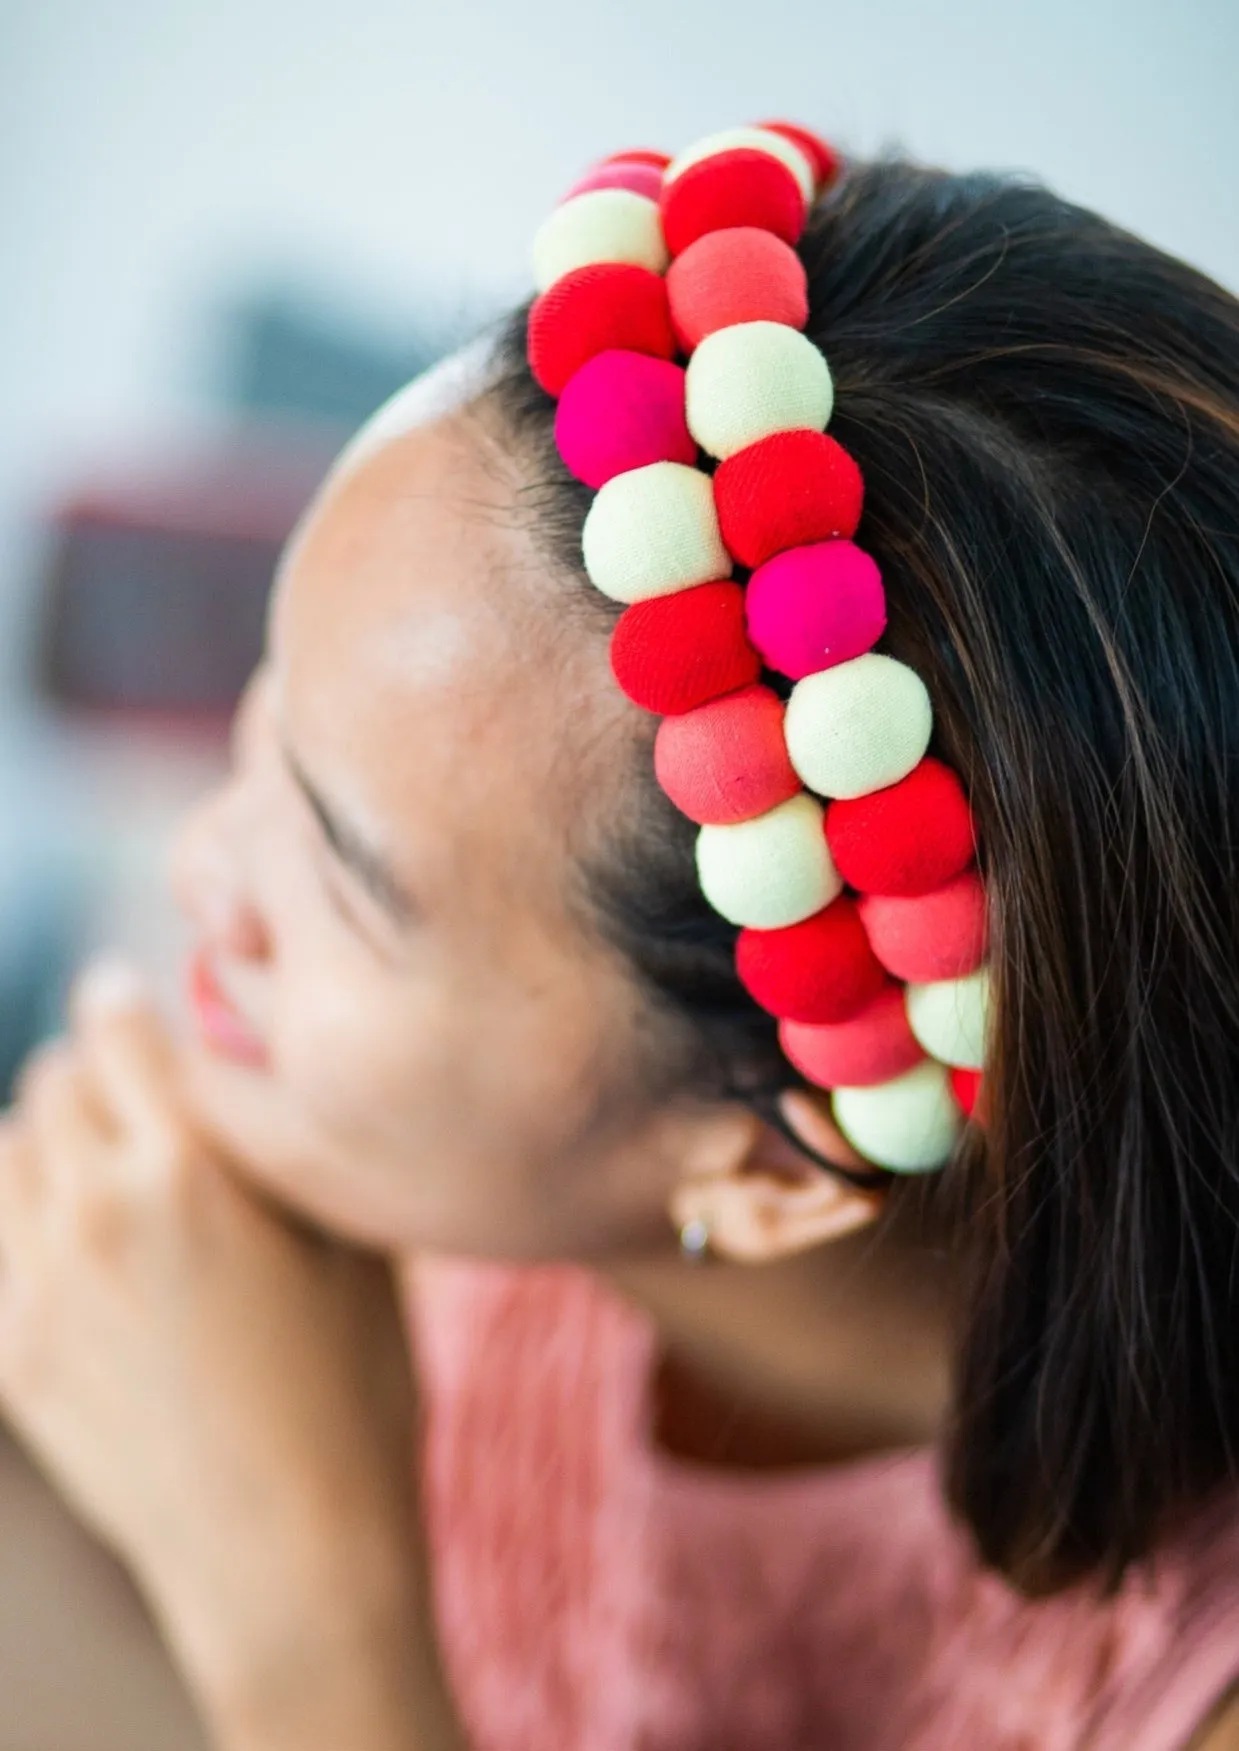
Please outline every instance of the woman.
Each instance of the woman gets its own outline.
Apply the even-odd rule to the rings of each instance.
[[[607,647],[617,616],[580,575],[590,490],[565,467],[555,405],[526,362],[528,314],[387,409],[339,462],[284,555],[264,661],[239,715],[233,775],[185,828],[177,885],[199,933],[192,1040],[169,1038],[125,969],[98,967],[78,990],[71,1033],[29,1067],[0,1161],[0,1393],[13,1424],[145,1588],[220,1747],[499,1747],[1225,1747],[1239,1743],[1239,1521],[1239,1248],[1239,715],[1239,306],[1201,276],[1036,187],[888,164],[850,166],[813,204],[798,250],[809,292],[805,331],[834,374],[833,434],[865,479],[860,538],[887,580],[885,651],[916,670],[934,703],[934,755],[964,780],[981,852],[994,997],[980,1105],[939,1172],[883,1172],[736,970],[737,930],[704,899],[691,824],[653,782],[655,719],[616,687]],[[418,1362],[414,1406],[385,1261],[395,1261]],[[426,1427],[415,1491],[409,1462],[415,1413]]]

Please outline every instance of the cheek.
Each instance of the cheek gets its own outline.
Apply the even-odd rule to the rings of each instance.
[[[459,965],[438,975],[428,966],[393,972],[352,961],[343,948],[326,946],[314,963],[287,972],[275,1037],[277,1087],[315,1141],[316,1171],[353,1218],[363,1200],[383,1209],[426,1244],[502,1253],[507,1248],[537,1252],[563,1223],[569,1230],[592,1179],[581,1153],[598,1065],[583,1043],[589,1036],[588,1018],[512,988],[482,987]]]
[[[271,1035],[280,1079],[317,1125],[334,1134],[372,1142],[384,1136],[394,1142],[407,1135],[425,1102],[427,1089],[440,1087],[451,1072],[451,1051],[442,1049],[447,1034],[442,1021],[419,1011],[406,991],[393,991],[381,972],[359,964],[349,945],[328,939],[315,943],[302,937],[295,961],[283,968]]]
[[[546,1212],[563,1204],[549,1194],[550,1159],[531,1120],[518,1069],[498,1080],[480,1074],[459,1014],[411,981],[409,989],[393,993],[378,976],[323,963],[323,975],[307,987],[279,1030],[277,1073],[280,1102],[296,1114],[299,1133],[312,1145],[295,1163],[289,1188],[332,1226],[370,1242],[502,1255],[508,1248],[536,1252],[543,1247]]]
[[[363,1155],[377,1167],[433,1149],[437,1157],[457,1160],[470,1150],[473,1133],[490,1118],[470,1095],[472,1068],[468,1001],[457,969],[437,968],[435,946],[414,941],[406,964],[386,965],[337,914],[314,869],[296,876],[286,867],[280,895],[274,896],[270,912],[282,922],[271,972],[268,1040],[273,1054],[275,1085],[327,1151],[354,1164]]]

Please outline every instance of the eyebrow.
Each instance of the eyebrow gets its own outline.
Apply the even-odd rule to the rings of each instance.
[[[339,862],[351,872],[396,925],[407,926],[417,909],[408,891],[382,855],[336,806],[330,803],[306,772],[295,754],[285,745],[282,753],[290,773],[309,806],[328,845]]]

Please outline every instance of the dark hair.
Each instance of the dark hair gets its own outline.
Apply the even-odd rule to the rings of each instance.
[[[964,1292],[944,1464],[948,1499],[973,1529],[982,1558],[1032,1595],[1095,1574],[1110,1588],[1192,1507],[1239,1470],[1239,303],[1198,273],[1036,185],[888,163],[852,166],[813,212],[801,249],[811,287],[809,333],[829,359],[838,392],[831,432],[860,462],[868,496],[859,538],[880,562],[890,595],[887,646],[924,675],[936,708],[936,746],[962,773],[975,807],[990,898],[996,1022],[987,1074],[988,1122],[942,1174],[896,1181],[889,1195],[945,1217],[961,1255]],[[692,829],[657,792],[644,742],[640,831],[617,832],[608,866],[593,872],[597,917],[696,1048],[677,1070],[703,1088],[753,1095],[799,1082],[731,968],[732,931],[704,905],[693,874]],[[508,328],[494,402],[523,461],[541,532],[564,567],[577,571],[587,492],[567,475],[553,448],[552,405],[526,371],[521,311]]]

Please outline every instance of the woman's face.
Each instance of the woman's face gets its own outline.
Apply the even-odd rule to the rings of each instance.
[[[599,1254],[663,1236],[677,1153],[675,1117],[645,1109],[631,1084],[639,1001],[617,956],[593,940],[574,914],[572,843],[591,789],[589,747],[606,748],[608,767],[639,717],[609,683],[605,640],[562,622],[563,592],[512,511],[512,493],[462,415],[398,436],[328,485],[287,549],[273,602],[267,655],[238,716],[232,774],[189,820],[177,848],[176,886],[200,939],[191,1003],[199,1025],[185,1064],[193,1104],[256,1180],[283,1202],[357,1241],[520,1257]]]

